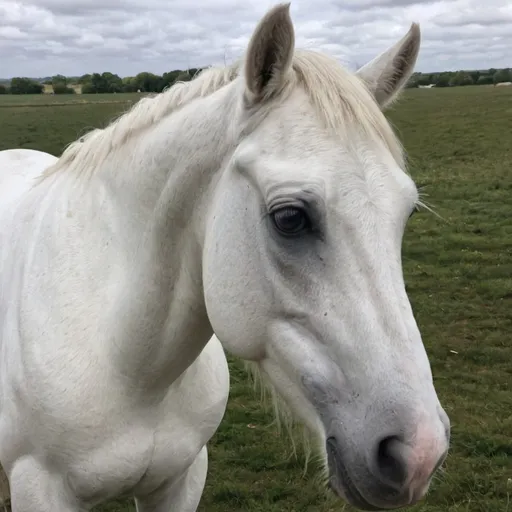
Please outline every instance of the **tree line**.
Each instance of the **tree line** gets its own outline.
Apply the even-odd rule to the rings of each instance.
[[[159,75],[148,72],[141,72],[135,76],[122,78],[118,75],[109,72],[86,74],[79,77],[68,77],[60,75],[38,80],[24,77],[13,77],[9,83],[0,83],[0,94],[42,94],[45,90],[45,86],[51,86],[50,90],[55,94],[75,94],[78,87],[82,94],[141,92],[157,93],[179,81],[190,81],[202,68],[192,68],[185,70],[175,70]],[[492,68],[487,70],[441,72],[437,73],[414,73],[406,86],[412,88],[434,84],[437,87],[444,87],[474,85],[489,85],[512,81],[512,68],[498,69]]]
[[[159,75],[148,72],[141,72],[135,76],[122,78],[116,74],[108,72],[87,74],[77,77],[67,77],[63,75],[56,75],[52,77],[39,80],[23,77],[15,77],[11,79],[9,84],[0,84],[0,94],[42,94],[45,90],[45,86],[50,86],[54,94],[75,94],[78,87],[82,94],[142,92],[158,93],[178,81],[189,81],[202,69],[198,68],[192,68],[185,70],[175,70]]]
[[[491,68],[486,70],[465,71],[461,70],[453,72],[427,73],[422,73],[418,72],[413,74],[407,85],[411,88],[430,85],[433,84],[437,87],[466,86],[469,85],[495,85],[499,83],[512,81],[512,69],[508,68],[499,69]]]

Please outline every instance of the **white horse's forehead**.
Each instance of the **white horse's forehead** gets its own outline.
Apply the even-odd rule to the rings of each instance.
[[[418,192],[415,184],[411,177],[400,167],[393,157],[390,152],[385,149],[381,143],[376,143],[372,149],[369,145],[363,144],[355,148],[352,154],[355,160],[353,169],[348,169],[347,173],[353,172],[360,179],[361,185],[365,190],[370,200],[378,202],[389,200],[394,201],[401,200],[409,206],[416,203],[418,199]]]
[[[289,139],[287,147],[281,145],[274,147],[265,146],[260,138],[255,138],[241,145],[235,155],[234,159],[237,166],[242,172],[249,174],[265,196],[279,193],[309,191],[321,196],[327,205],[335,205],[350,196],[366,198],[379,203],[382,208],[396,209],[398,203],[407,209],[413,206],[418,200],[418,192],[412,179],[400,167],[389,152],[380,144],[367,143],[363,141],[345,146],[330,138],[326,139],[315,145],[310,139],[317,136],[310,133],[309,143],[306,147]]]

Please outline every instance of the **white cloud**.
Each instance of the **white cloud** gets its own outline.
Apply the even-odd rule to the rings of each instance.
[[[195,67],[232,61],[241,55],[258,20],[277,0],[163,0],[0,0],[0,76],[43,76],[55,74],[80,75],[89,72],[110,71],[125,76],[144,71],[159,73],[179,68]],[[419,21],[422,29],[422,44],[417,69],[423,71],[511,67],[510,38],[512,31],[512,2],[508,0],[356,0],[292,0],[291,12],[296,28],[297,46],[330,52],[352,68],[360,66],[400,38],[408,29],[411,21]]]

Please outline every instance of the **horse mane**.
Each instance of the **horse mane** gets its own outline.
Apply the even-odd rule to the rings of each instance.
[[[325,127],[332,133],[349,141],[349,132],[356,126],[364,132],[382,141],[400,165],[404,168],[403,151],[402,146],[381,110],[362,81],[355,75],[344,68],[333,58],[321,53],[309,50],[296,50],[291,67],[295,71],[289,75],[289,86],[282,89],[292,91],[294,82],[305,90]],[[94,129],[69,144],[57,162],[44,171],[43,178],[65,169],[93,173],[111,152],[121,147],[134,135],[153,125],[195,99],[211,95],[240,76],[242,68],[241,61],[231,65],[223,67],[210,67],[200,72],[190,81],[177,83],[157,95],[140,99],[133,107],[102,129]]]

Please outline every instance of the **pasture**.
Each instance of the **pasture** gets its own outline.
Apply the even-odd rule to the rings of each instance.
[[[479,87],[407,90],[397,105],[387,113],[408,151],[410,172],[428,202],[438,215],[423,210],[412,217],[406,230],[403,258],[407,288],[431,362],[438,394],[452,422],[451,451],[443,472],[435,481],[427,500],[410,510],[421,512],[512,512],[512,140],[512,88]],[[278,433],[272,411],[262,409],[259,391],[255,392],[241,364],[230,357],[232,384],[230,402],[223,424],[209,446],[209,474],[200,510],[211,512],[242,511],[246,512],[303,511],[328,512],[353,510],[335,501],[319,484],[314,459],[304,471],[305,458],[298,443],[296,458],[287,432]],[[100,127],[138,100],[139,94],[76,96],[0,96],[0,149],[24,147],[60,154],[64,146],[92,127]],[[131,504],[120,502],[99,508],[95,512],[132,512]]]

